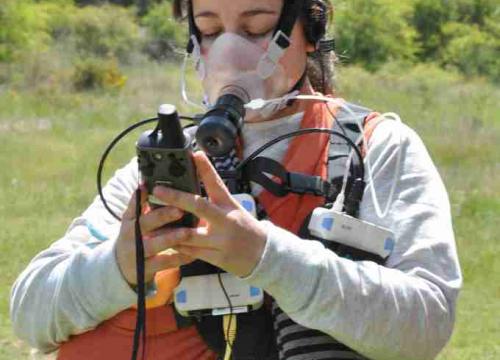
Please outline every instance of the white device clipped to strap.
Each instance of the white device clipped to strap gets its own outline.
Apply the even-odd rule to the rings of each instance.
[[[174,292],[174,303],[177,311],[183,316],[217,316],[240,313],[245,313],[259,308],[263,305],[264,295],[262,289],[251,286],[239,278],[229,273],[216,274],[184,277]],[[232,196],[237,200],[244,209],[256,217],[257,213],[255,200],[250,194],[233,194]],[[231,301],[228,305],[228,297]]]
[[[388,229],[353,217],[341,212],[332,209],[322,208],[316,208],[313,212],[308,228],[312,235],[325,240],[332,241],[379,256],[383,259],[387,259],[394,249],[395,243],[395,238],[393,232]]]

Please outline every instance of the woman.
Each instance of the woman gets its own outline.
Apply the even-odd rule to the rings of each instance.
[[[146,280],[160,287],[149,299],[147,359],[213,359],[217,357],[194,326],[178,327],[170,307],[172,289],[178,279],[177,267],[198,258],[211,263],[266,291],[284,314],[292,332],[304,334],[307,329],[320,331],[294,342],[278,331],[274,336],[279,348],[265,358],[295,359],[433,359],[444,346],[452,333],[456,299],[462,282],[452,231],[448,198],[439,176],[418,136],[408,128],[386,120],[376,126],[368,143],[368,156],[375,164],[372,170],[377,181],[368,186],[360,206],[359,218],[392,229],[395,235],[395,247],[384,266],[368,261],[353,261],[339,256],[316,241],[305,241],[296,235],[305,217],[320,203],[310,195],[291,195],[278,199],[254,184],[251,191],[269,215],[268,221],[255,219],[233,199],[211,163],[203,153],[195,153],[195,163],[209,199],[161,187],[155,189],[154,196],[170,205],[141,215],[141,229],[145,236]],[[104,190],[113,209],[122,215],[121,224],[111,217],[98,199],[72,223],[65,236],[35,257],[13,286],[11,298],[11,315],[17,335],[46,353],[60,348],[59,359],[121,359],[129,356],[136,312],[131,308],[135,302],[134,191],[138,186],[136,163],[132,163],[117,172]],[[204,68],[203,84],[210,101],[222,87],[212,55],[216,49],[244,49],[242,43],[263,53],[268,49],[284,7],[283,0],[176,0],[173,5],[177,15],[191,17],[192,49],[197,47]],[[322,0],[305,0],[300,6],[300,16],[293,24],[289,47],[283,53],[268,80],[248,91],[251,96],[280,97],[296,90],[304,96],[319,91],[331,95],[330,53],[317,51],[325,31],[330,5]],[[323,102],[294,101],[265,114],[250,111],[245,120],[242,137],[243,157],[278,135],[302,128],[331,126],[331,117]],[[288,170],[326,177],[325,158],[328,154],[328,137],[314,134],[312,139],[287,141],[265,154],[286,165]],[[370,186],[374,186],[380,202],[388,201],[399,149],[402,167],[388,215],[383,218],[377,216]],[[164,229],[163,225],[179,219],[186,210],[204,219],[204,225],[194,229]],[[249,59],[230,51],[223,56],[229,67]]]

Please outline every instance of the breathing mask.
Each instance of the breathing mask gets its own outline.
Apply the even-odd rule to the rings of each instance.
[[[197,69],[209,104],[215,104],[220,97],[227,94],[232,94],[239,97],[246,103],[254,99],[269,99],[279,97],[288,92],[294,85],[294,81],[289,78],[284,68],[278,61],[274,62],[270,53],[273,46],[271,40],[271,46],[265,50],[261,45],[235,33],[224,33],[217,38],[201,55],[197,63]],[[246,114],[248,119],[251,114]]]
[[[288,102],[272,103],[260,109],[246,110],[244,105],[255,99],[268,99],[285,96],[291,93],[296,95],[303,78],[298,83],[289,77],[279,61],[290,44],[290,36],[299,15],[303,0],[285,0],[283,6],[281,15],[276,28],[268,41],[262,40],[257,43],[235,33],[223,33],[209,44],[202,44],[201,35],[195,24],[191,4],[189,10],[190,38],[187,50],[193,59],[205,92],[205,98],[210,110],[202,118],[196,137],[198,145],[211,156],[224,156],[232,150],[243,125],[243,119],[250,121],[269,117],[286,106]]]

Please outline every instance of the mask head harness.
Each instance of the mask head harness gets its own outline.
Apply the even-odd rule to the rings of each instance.
[[[307,40],[315,45],[317,51],[329,51],[333,50],[331,41],[323,43],[323,38],[326,30],[327,16],[327,8],[324,1],[318,0],[309,1],[299,0],[284,0],[281,14],[271,40],[266,51],[258,62],[257,73],[261,79],[268,79],[275,71],[281,58],[291,44],[291,35],[296,22],[301,14],[305,25],[305,33]],[[211,108],[202,118],[196,136],[198,145],[209,155],[213,157],[218,157],[226,155],[234,148],[237,136],[240,134],[246,112],[244,105],[252,99],[245,95],[245,90],[232,88],[223,92]],[[186,51],[194,58],[199,72],[202,78],[205,70],[201,60],[201,46],[202,36],[195,23],[192,2],[188,1],[189,40]],[[302,86],[306,77],[306,71],[290,91],[292,93],[298,91]],[[290,105],[292,101],[285,101],[282,106]]]
[[[269,46],[268,53],[265,60],[262,62],[269,62],[269,66],[275,65],[279,60],[291,43],[290,38],[292,31],[302,9],[303,0],[284,0],[280,18],[274,32],[272,40]],[[193,12],[192,1],[188,1],[189,40],[186,49],[188,53],[197,56],[193,52],[201,43],[201,34],[196,25]],[[269,71],[270,69],[264,69]]]

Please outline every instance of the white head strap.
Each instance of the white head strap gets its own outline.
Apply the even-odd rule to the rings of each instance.
[[[257,68],[257,73],[262,79],[266,79],[270,77],[273,73],[281,58],[284,54],[287,48],[279,44],[283,42],[290,44],[290,38],[279,29],[271,41],[266,52],[262,57],[259,62]]]

